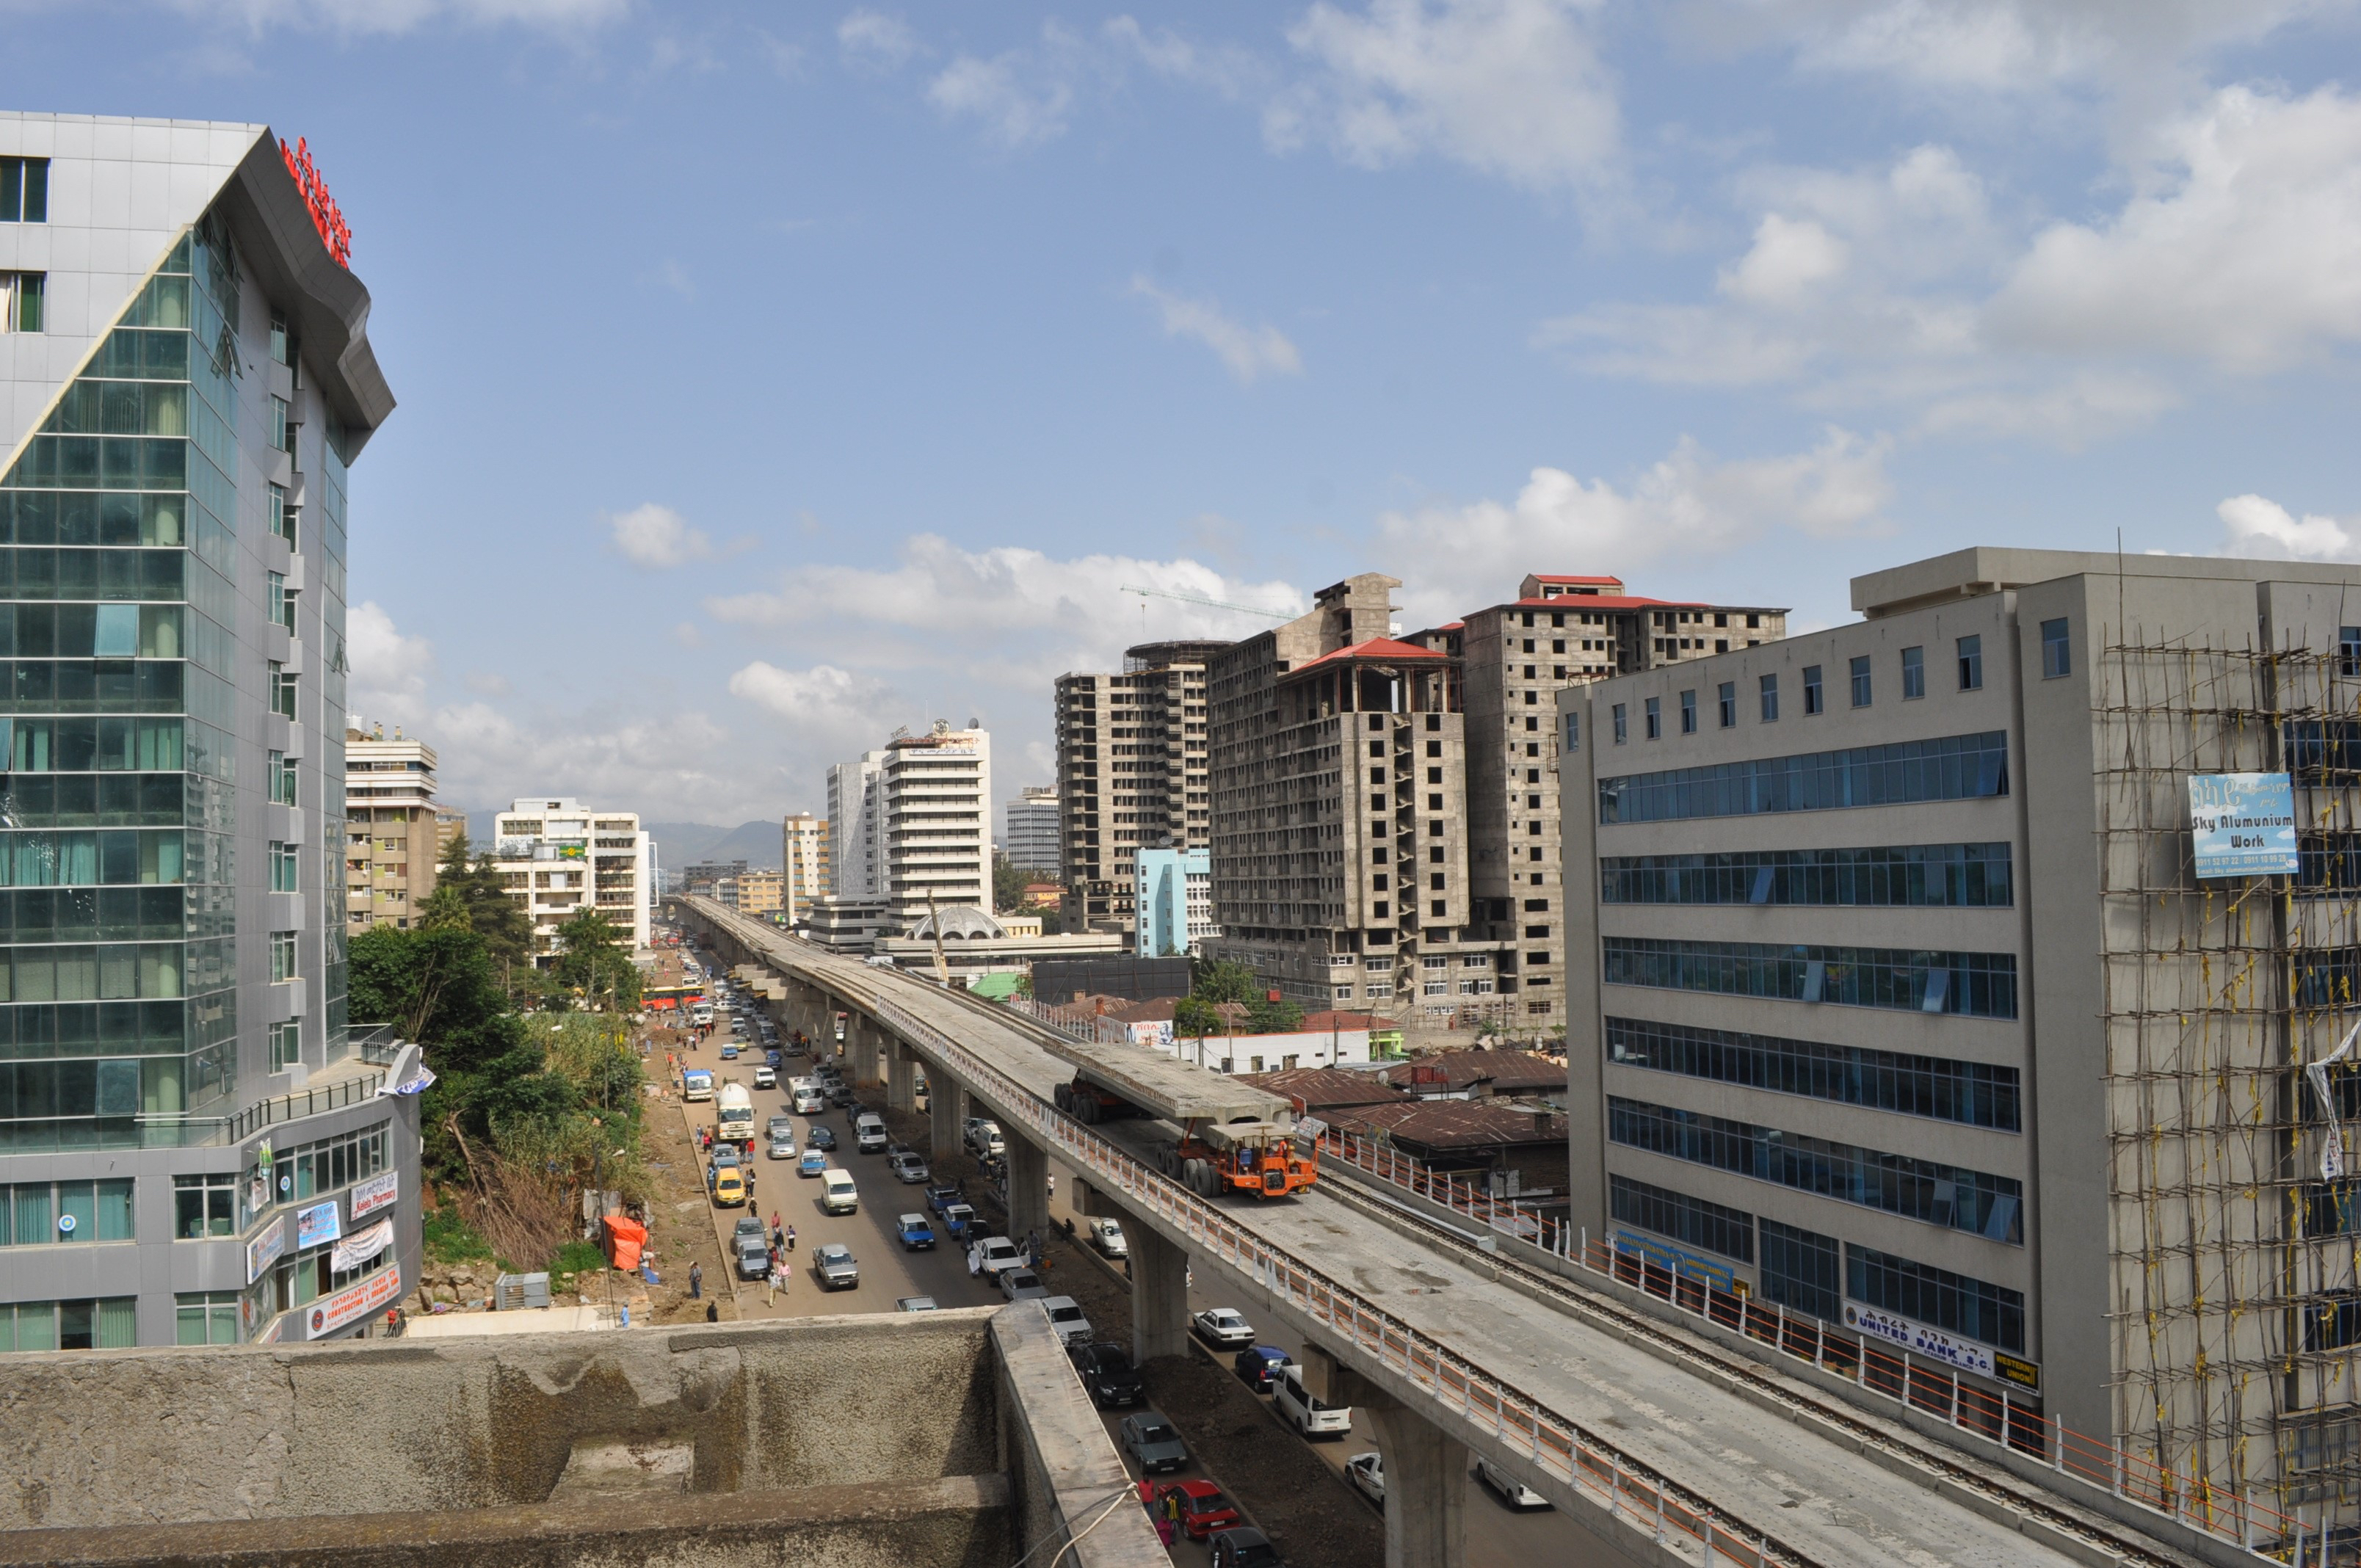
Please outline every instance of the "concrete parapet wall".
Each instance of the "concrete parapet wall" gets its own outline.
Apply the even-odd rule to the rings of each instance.
[[[1025,1552],[1078,1542],[1061,1555],[1079,1568],[1170,1568],[1170,1561],[1137,1498],[1137,1489],[1074,1373],[1043,1308],[1026,1300],[994,1315],[990,1329],[997,1350],[1005,1449]]]
[[[544,1502],[580,1442],[653,1442],[693,1450],[687,1491],[708,1494],[902,1482],[1001,1473],[1001,1401],[988,1308],[920,1314],[823,1318],[666,1330],[533,1334],[481,1340],[22,1354],[0,1359],[0,1531],[502,1508]]]

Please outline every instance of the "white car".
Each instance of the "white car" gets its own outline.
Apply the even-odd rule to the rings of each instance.
[[[1088,1234],[1090,1245],[1105,1257],[1115,1260],[1127,1258],[1127,1241],[1118,1221],[1112,1219],[1093,1219],[1089,1222]]]
[[[1474,1476],[1493,1492],[1510,1508],[1520,1510],[1541,1510],[1554,1508],[1547,1498],[1525,1486],[1488,1460],[1478,1458],[1475,1463]]]
[[[1003,1270],[1023,1266],[1022,1255],[1010,1239],[1003,1236],[993,1236],[981,1239],[970,1250],[971,1268],[984,1277],[995,1280]]]
[[[767,1090],[775,1088],[776,1082],[775,1069],[766,1065],[756,1067],[753,1079],[753,1087],[758,1090]]]
[[[1351,1431],[1351,1408],[1328,1405],[1301,1383],[1301,1368],[1293,1363],[1283,1365],[1272,1382],[1273,1409],[1305,1439],[1346,1436]]]
[[[1349,1457],[1345,1463],[1345,1472],[1348,1482],[1367,1499],[1382,1508],[1385,1497],[1385,1483],[1382,1457],[1378,1452],[1372,1451]]]
[[[1093,1337],[1093,1328],[1082,1310],[1071,1297],[1060,1295],[1048,1297],[1042,1301],[1063,1346],[1071,1347],[1078,1343],[1088,1344]]]
[[[1255,1330],[1237,1310],[1227,1308],[1213,1308],[1193,1314],[1191,1321],[1195,1331],[1210,1343],[1216,1346],[1232,1347],[1251,1343],[1255,1338]]]

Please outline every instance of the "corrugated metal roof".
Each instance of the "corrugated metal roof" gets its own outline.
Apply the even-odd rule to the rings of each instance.
[[[1371,1134],[1383,1130],[1396,1144],[1440,1151],[1464,1151],[1477,1148],[1566,1143],[1568,1122],[1563,1114],[1543,1113],[1500,1100],[1438,1100],[1338,1109],[1324,1118],[1344,1130]]]
[[[1377,1073],[1333,1068],[1297,1068],[1256,1074],[1239,1075],[1241,1080],[1289,1098],[1300,1113],[1315,1114],[1334,1107],[1394,1105],[1404,1102],[1403,1094]]]
[[[1385,1076],[1397,1084],[1428,1089],[1445,1088],[1455,1093],[1482,1082],[1498,1095],[1565,1089],[1568,1069],[1557,1060],[1531,1052],[1498,1050],[1467,1050],[1431,1055],[1386,1069]],[[1441,1085],[1425,1080],[1422,1069],[1428,1074],[1439,1069],[1444,1076]]]

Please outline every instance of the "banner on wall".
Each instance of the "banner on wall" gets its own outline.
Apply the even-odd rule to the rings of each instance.
[[[399,1197],[399,1168],[389,1170],[356,1184],[350,1190],[350,1218],[356,1223],[366,1215],[396,1203]]]
[[[286,1250],[287,1239],[286,1219],[283,1214],[273,1219],[268,1226],[247,1243],[247,1280],[250,1285],[272,1266]]]
[[[393,1238],[393,1221],[389,1218],[340,1240],[332,1252],[330,1267],[335,1272],[350,1272],[380,1255],[391,1245]]]
[[[401,1293],[401,1270],[396,1263],[314,1302],[302,1315],[307,1338],[319,1338],[398,1301]]]
[[[2188,782],[2196,877],[2202,879],[2299,872],[2296,825],[2290,775],[2285,773],[2191,775]]]
[[[1845,1326],[1954,1367],[1988,1377],[2002,1376],[1993,1348],[1929,1325],[1849,1299],[1842,1308]],[[2001,1357],[2012,1364],[2006,1380],[2037,1387],[2038,1376],[2035,1365],[2015,1357]]]
[[[342,1234],[339,1204],[332,1199],[304,1207],[296,1212],[296,1250],[301,1251],[335,1240]]]

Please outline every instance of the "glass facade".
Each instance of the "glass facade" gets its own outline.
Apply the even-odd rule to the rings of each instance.
[[[1610,1097],[1609,1135],[1612,1142],[2006,1243],[2021,1245],[2021,1184],[2013,1179],[1904,1156],[1849,1146],[1686,1110]]]
[[[1600,898],[1611,904],[1752,905],[1755,905],[2010,907],[2012,901],[2010,845],[1988,843],[1605,857],[1600,861]]]
[[[1599,823],[1606,824],[1689,819],[2003,796],[2009,794],[2005,732],[1982,733],[1605,778],[1598,782]],[[1817,712],[1816,668],[1806,670],[1806,714]]]
[[[1753,1217],[1749,1213],[1620,1176],[1609,1176],[1610,1213],[1616,1221],[1654,1233],[1685,1245],[1749,1263],[1754,1260]]]
[[[1848,1267],[1847,1293],[1854,1299],[2013,1353],[2025,1349],[2025,1298],[2021,1292],[1850,1243],[1845,1249]]]
[[[2017,1014],[2015,960],[2012,954],[1664,939],[1609,937],[1603,938],[1603,979],[1609,983],[1775,999],[2014,1020]]]
[[[1784,1093],[2013,1132],[2020,1130],[2020,1075],[2014,1068],[1861,1047],[1840,1047],[1753,1034],[1609,1016],[1604,1022],[1609,1062]]]
[[[140,1119],[227,1109],[236,1091],[235,755],[236,669],[235,359],[239,282],[225,234],[211,221],[195,226],[145,284],[0,483],[0,731],[9,759],[0,839],[0,1152],[123,1146],[148,1140]]]

